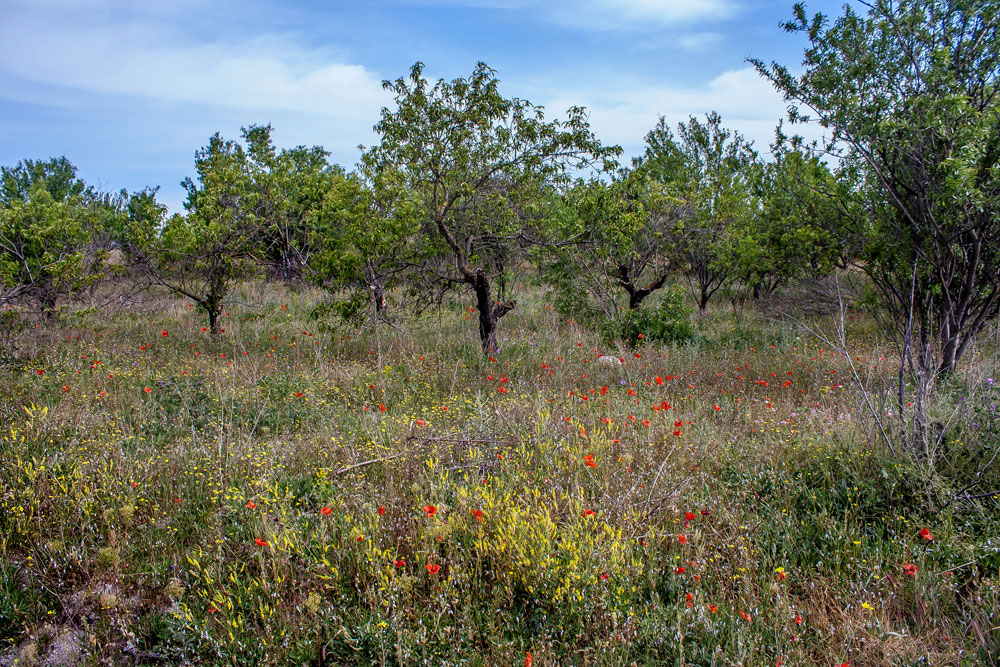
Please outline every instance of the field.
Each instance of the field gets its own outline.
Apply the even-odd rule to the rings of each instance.
[[[973,478],[978,466],[999,450],[997,350],[992,329],[948,386],[941,387],[932,413],[947,424],[946,437],[930,459],[886,449],[851,368],[871,387],[890,379],[897,367],[888,336],[859,307],[846,317],[848,358],[795,325],[748,304],[735,309],[721,298],[695,322],[696,341],[680,347],[611,345],[547,307],[543,288],[524,285],[518,307],[500,325],[501,349],[487,359],[479,353],[474,314],[461,302],[418,321],[358,330],[325,326],[310,317],[321,293],[248,283],[227,304],[218,338],[190,302],[151,292],[130,309],[76,311],[54,322],[6,317],[0,476],[0,665],[67,664],[468,665],[992,665],[1000,648],[1000,502]],[[832,332],[833,315],[810,321]],[[596,361],[601,353],[622,359],[621,365]]]

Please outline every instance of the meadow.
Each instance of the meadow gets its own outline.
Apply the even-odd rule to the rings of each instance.
[[[845,313],[848,357],[766,308],[718,301],[692,319],[697,335],[685,346],[610,343],[553,310],[542,287],[524,285],[517,309],[502,321],[497,352],[482,356],[471,305],[460,300],[423,319],[356,329],[311,318],[323,293],[252,282],[239,287],[225,307],[217,337],[192,302],[153,291],[126,309],[78,309],[52,321],[4,314],[0,462],[0,665],[106,664],[293,665],[993,665],[1000,647],[1000,500],[975,472],[1000,449],[996,334],[984,335],[957,376],[939,389],[932,413],[948,423],[947,436],[930,458],[888,452],[853,373],[869,388],[891,380],[899,362],[882,327],[859,307]],[[808,320],[825,332],[837,328],[836,312]]]

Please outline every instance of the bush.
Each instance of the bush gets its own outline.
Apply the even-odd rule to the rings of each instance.
[[[670,344],[684,344],[694,339],[694,328],[690,320],[692,309],[687,305],[683,288],[676,286],[668,290],[664,290],[662,298],[657,306],[625,311],[617,321],[608,323],[604,336],[609,339],[617,338],[633,345],[639,342],[658,342]]]

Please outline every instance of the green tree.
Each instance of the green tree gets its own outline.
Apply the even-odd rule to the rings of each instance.
[[[758,211],[758,203],[753,195],[752,182],[757,156],[751,145],[738,133],[723,127],[721,117],[715,112],[710,112],[703,123],[693,116],[687,122],[678,125],[677,140],[673,139],[663,119],[647,137],[647,152],[636,164],[637,169],[648,171],[652,177],[661,179],[687,209],[673,229],[673,246],[680,265],[695,294],[700,311],[704,311],[711,297],[737,274],[736,255],[733,240],[734,232]]]
[[[916,431],[919,440],[926,433],[922,405],[936,375],[952,372],[985,324],[1000,311],[1000,145],[1000,53],[997,36],[1000,6],[992,0],[876,0],[860,15],[849,6],[833,24],[822,13],[808,18],[803,4],[795,5],[794,17],[784,28],[808,37],[802,73],[796,76],[781,64],[752,61],[788,100],[792,122],[816,121],[830,133],[822,148],[862,175],[863,183],[852,192],[854,214],[843,221],[845,234],[864,240],[859,264],[879,290],[899,330],[904,364],[917,384]],[[904,412],[904,383],[901,371],[898,398],[901,416]]]
[[[206,146],[196,151],[195,162],[197,180],[188,177],[182,184],[187,192],[186,216],[174,215],[158,230],[148,226],[133,236],[144,257],[142,264],[153,282],[192,299],[207,315],[212,334],[220,333],[219,319],[225,298],[235,280],[253,275],[261,264],[263,229],[258,213],[259,193],[255,190],[248,154],[238,142],[223,139],[217,132]]]
[[[320,146],[307,147],[299,146],[289,149],[276,150],[272,138],[273,129],[271,125],[255,125],[243,130],[243,137],[246,143],[247,166],[256,205],[255,214],[262,226],[263,259],[271,274],[285,281],[289,281],[301,278],[312,254],[321,240],[314,223],[328,191],[342,182],[345,176],[342,169],[328,162],[329,153]]]
[[[444,285],[466,285],[475,295],[483,352],[495,349],[497,322],[515,307],[515,300],[507,299],[504,272],[511,267],[513,254],[531,240],[528,231],[532,196],[539,192],[543,184],[564,175],[567,166],[580,168],[613,160],[621,149],[604,147],[591,133],[584,109],[576,106],[568,110],[566,121],[546,121],[542,108],[517,98],[504,98],[499,92],[495,71],[479,62],[470,77],[430,84],[423,76],[423,63],[413,65],[409,77],[384,82],[384,87],[395,95],[396,109],[383,109],[381,121],[374,127],[381,141],[362,158],[367,170],[378,178],[387,171],[400,171],[403,177],[398,185],[416,194],[424,222],[422,244],[426,252],[449,258],[449,265],[424,261],[425,275]]]
[[[18,201],[22,202],[27,201],[34,187],[40,184],[50,195],[54,201],[63,202],[75,197],[81,198],[92,191],[82,179],[77,178],[77,168],[64,156],[45,161],[39,160],[23,160],[13,167],[0,167],[0,207],[7,207]]]

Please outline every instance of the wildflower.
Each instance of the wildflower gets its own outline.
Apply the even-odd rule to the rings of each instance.
[[[441,567],[437,564],[427,564],[425,567],[428,573],[432,575],[437,574]]]
[[[593,516],[597,513],[594,510],[590,509],[585,509],[581,515],[585,518],[592,516]]]
[[[644,426],[649,427],[650,425],[650,420],[646,419],[643,419],[642,422]]]
[[[268,546],[268,542],[260,538],[256,538],[254,543],[258,546]]]
[[[655,379],[656,384],[660,386],[664,385],[664,381],[662,377],[658,376]]]
[[[152,388],[147,386],[142,390],[146,393],[150,393],[152,392]]]
[[[748,623],[752,623],[752,618],[748,613],[741,611],[739,613]]]
[[[37,370],[36,372],[38,376],[40,376],[44,375],[45,370]]]
[[[384,505],[382,505],[377,509],[378,516],[383,516],[385,513],[386,509]]]
[[[251,500],[248,500],[245,506],[246,507],[252,509],[256,509],[258,505]]]
[[[498,387],[498,393],[502,393],[503,394],[508,393],[508,389],[504,386],[502,386],[502,385]]]
[[[929,541],[933,540],[934,539],[928,528],[923,528],[920,532],[920,536]]]
[[[718,605],[708,604],[707,607],[711,613],[715,614],[718,610]]]
[[[714,410],[719,411],[721,410],[721,408],[718,404],[714,404],[713,406]]]
[[[395,567],[400,568],[405,567],[406,563],[404,559],[394,559],[392,562]]]
[[[695,514],[689,511],[685,512],[685,517],[686,521],[690,521],[695,519]]]
[[[328,516],[332,514],[332,510],[330,507],[326,506],[320,510],[321,512],[324,516]]]
[[[916,564],[904,563],[902,567],[907,575],[911,576],[915,576],[919,568]]]
[[[690,608],[691,607],[693,607],[693,600],[694,598],[693,593],[688,592],[686,595],[686,606]]]
[[[793,622],[797,625],[801,625],[803,621],[801,614],[797,614]]]
[[[380,412],[384,412],[387,410],[386,406],[380,403],[378,405]]]
[[[776,580],[782,581],[781,580],[786,580],[786,573],[782,567],[778,567],[776,571]]]
[[[584,464],[588,467],[594,468],[596,465],[593,453],[584,456]]]
[[[218,611],[214,606],[210,606],[208,610],[207,609],[207,613],[211,614],[213,613],[217,613]]]
[[[686,571],[684,567],[682,566],[678,566],[674,571],[675,574],[682,574]]]
[[[161,333],[162,337],[168,337],[168,331],[164,330]]]
[[[426,426],[426,421],[422,419],[417,419],[415,422],[416,425],[420,427]]]
[[[685,544],[687,543],[687,539],[685,535],[681,534],[679,535],[678,536],[678,540],[681,544]]]
[[[476,520],[476,521],[481,522],[482,522],[483,518],[483,514],[482,510],[478,509],[473,509],[475,510],[471,510],[471,513]]]
[[[602,572],[600,576],[600,579],[603,581],[608,579],[609,578],[609,574],[606,572]]]
[[[427,514],[428,517],[432,517],[435,516],[438,510],[437,506],[428,504],[423,507],[423,511]]]

